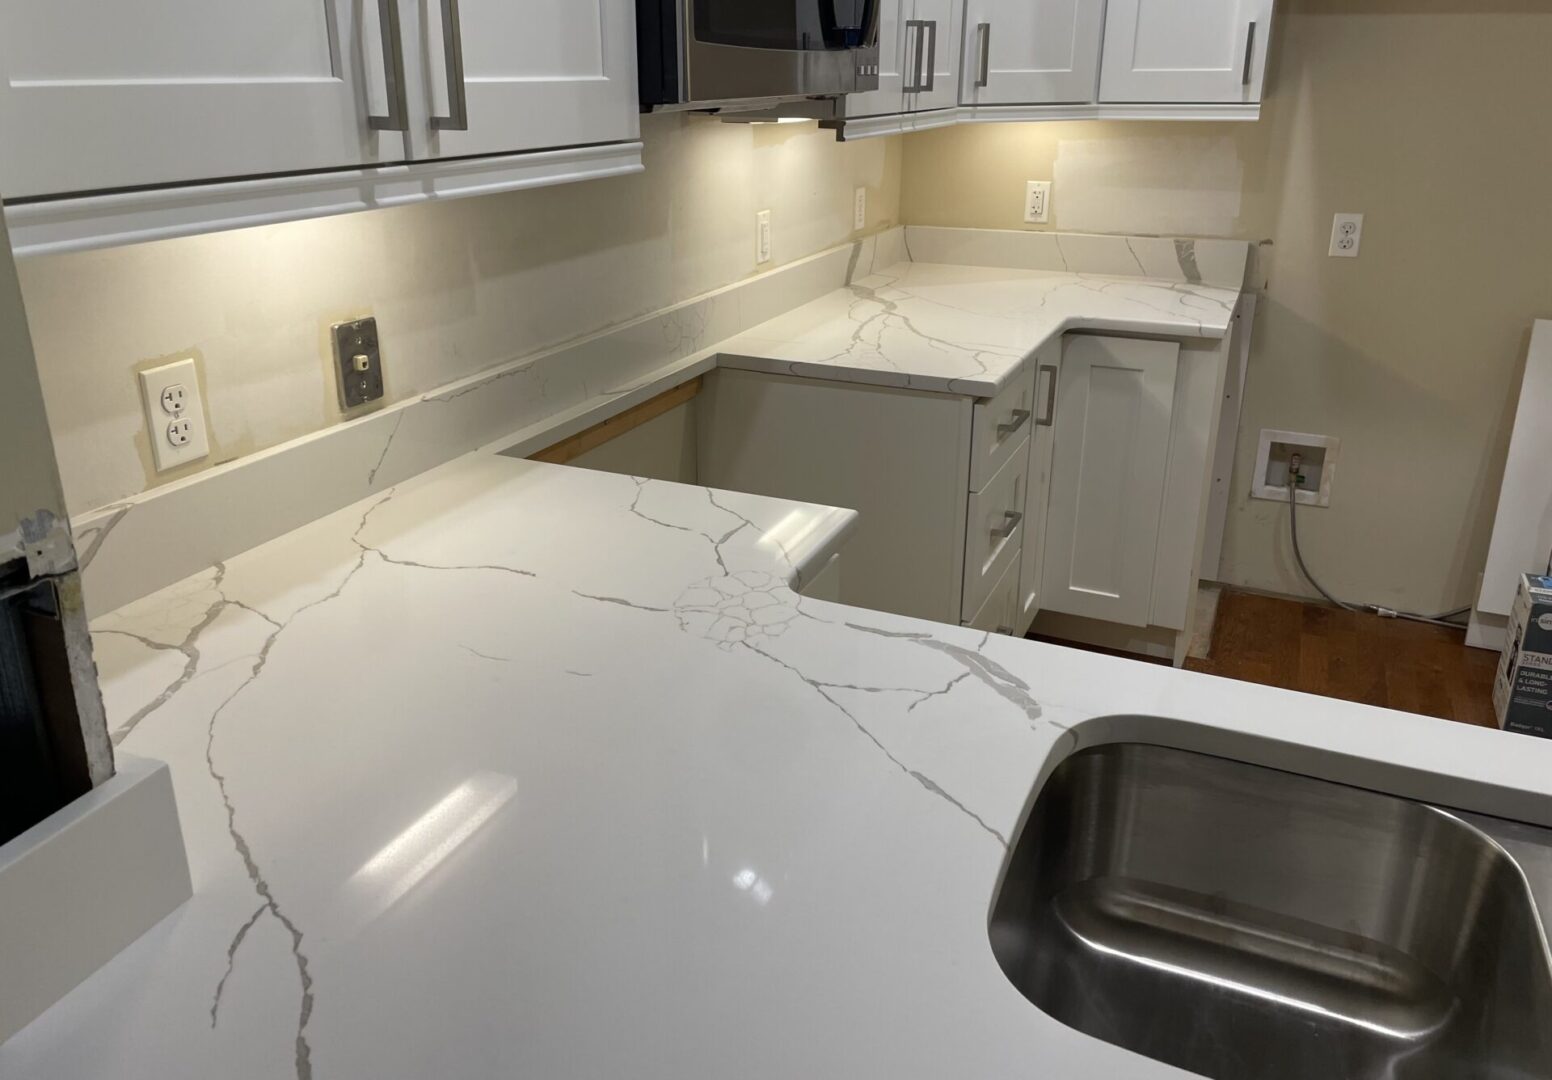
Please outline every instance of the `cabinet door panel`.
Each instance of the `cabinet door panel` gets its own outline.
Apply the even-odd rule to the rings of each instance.
[[[961,25],[964,5],[960,0],[916,0],[914,20],[925,25],[920,33],[927,34],[922,69],[928,76],[923,82],[925,88],[909,96],[906,105],[909,112],[953,107],[958,103],[961,44]]]
[[[500,153],[636,139],[638,131],[634,0],[462,0],[458,6],[468,128],[460,131],[434,123],[428,150],[416,156],[443,157]],[[449,117],[448,27],[443,20],[441,3],[425,4],[429,107],[432,116]]]
[[[963,33],[962,103],[979,105],[1085,103],[1095,101],[1103,25],[1104,0],[970,0]]]
[[[1046,609],[1142,627],[1148,624],[1170,440],[1179,347],[1178,343],[1075,335],[1066,342],[1063,354],[1043,577]]]
[[[880,70],[877,90],[846,95],[844,99],[845,114],[850,117],[893,115],[905,110],[905,87],[915,82],[917,34],[914,28],[908,30],[906,24],[914,18],[915,0],[881,0],[879,31]]]
[[[367,112],[387,112],[379,6],[370,0],[280,0],[242,4],[221,0],[19,0],[0,10],[0,191],[8,198],[370,164],[406,158],[404,133],[370,129]],[[413,28],[412,12],[404,5],[406,36]]]
[[[1260,101],[1271,24],[1272,0],[1111,0],[1107,10],[1100,100],[1106,102],[1251,103]]]

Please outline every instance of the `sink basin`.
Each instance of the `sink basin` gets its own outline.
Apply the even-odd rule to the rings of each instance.
[[[1417,802],[1229,760],[1151,745],[1117,744],[1081,751],[1059,765],[1042,789],[1009,861],[990,921],[992,948],[1005,974],[1033,1005],[1073,1029],[1200,1075],[1225,1080],[1523,1080],[1552,1077],[1552,969],[1539,906],[1552,897],[1552,831],[1440,810]]]

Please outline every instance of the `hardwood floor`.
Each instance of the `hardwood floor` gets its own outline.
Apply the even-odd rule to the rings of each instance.
[[[1463,632],[1424,624],[1347,612],[1325,606],[1224,590],[1220,604],[1209,658],[1187,660],[1190,670],[1495,728],[1490,691],[1498,662],[1498,654],[1465,647]]]

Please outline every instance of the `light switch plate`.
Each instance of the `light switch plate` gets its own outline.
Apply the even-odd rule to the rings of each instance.
[[[165,472],[208,457],[209,448],[205,414],[196,366],[193,358],[187,358],[139,372],[150,446],[156,471]]]
[[[333,325],[331,329],[334,348],[334,358],[340,407],[347,411],[381,399],[384,395],[384,382],[379,340],[375,318],[368,317]]]

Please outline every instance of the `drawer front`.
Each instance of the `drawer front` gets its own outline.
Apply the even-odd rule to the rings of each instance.
[[[973,618],[965,620],[964,625],[975,629],[993,633],[1018,636],[1020,632],[1017,622],[1019,575],[1016,563],[1009,566],[993,587],[989,596]]]
[[[1014,447],[1003,467],[980,491],[970,495],[968,507],[962,618],[972,618],[980,609],[1009,566],[1017,565],[1024,535],[1029,467],[1029,440],[1027,436]]]
[[[973,420],[970,491],[980,492],[1011,458],[1016,450],[1025,443],[1040,411],[1040,404],[1035,400],[1037,376],[1035,365],[1031,364],[995,398],[975,404]]]

